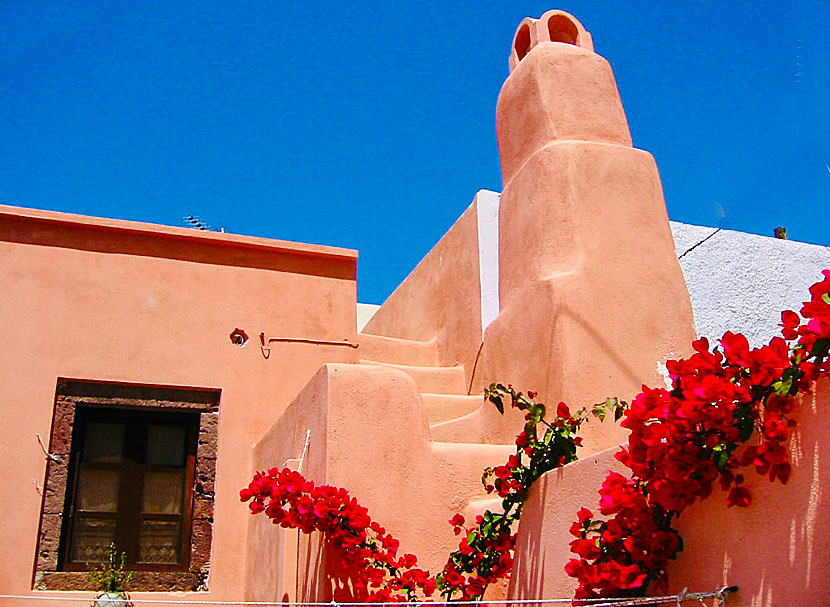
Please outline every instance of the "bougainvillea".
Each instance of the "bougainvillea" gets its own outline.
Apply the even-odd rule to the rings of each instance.
[[[326,486],[317,486],[296,471],[276,468],[256,474],[250,484],[240,492],[241,501],[248,501],[252,514],[263,513],[284,528],[297,529],[305,533],[322,532],[337,550],[342,570],[351,572],[355,591],[368,602],[413,601],[429,597],[438,590],[443,600],[480,600],[490,584],[508,576],[512,568],[516,525],[530,486],[545,472],[576,460],[576,449],[580,442],[576,432],[589,415],[603,417],[610,410],[618,420],[626,403],[612,399],[595,406],[591,411],[583,410],[573,413],[561,402],[552,421],[547,421],[545,405],[534,402],[535,392],[525,395],[509,386],[494,384],[486,392],[486,396],[503,414],[505,402],[525,413],[525,428],[516,440],[516,453],[509,458],[505,465],[486,469],[482,477],[485,490],[502,498],[502,512],[487,511],[476,517],[475,525],[468,528],[462,515],[456,514],[449,522],[457,536],[461,535],[457,550],[450,554],[443,569],[435,576],[417,566],[417,558],[411,554],[397,555],[399,541],[369,517],[368,513],[345,489]]]
[[[249,508],[253,514],[264,512],[274,523],[290,529],[297,529],[308,534],[317,531],[323,533],[337,550],[343,570],[353,572],[355,589],[366,596],[367,602],[384,602],[414,600],[418,591],[424,596],[430,596],[435,591],[436,581],[428,572],[417,568],[417,558],[411,554],[397,555],[400,542],[370,517],[366,508],[361,506],[345,489],[328,486],[316,486],[314,482],[307,480],[297,471],[274,468],[269,471],[257,473],[249,485],[240,492],[241,501],[250,501]]]
[[[660,590],[667,587],[666,565],[682,548],[682,541],[671,522],[694,502],[708,498],[716,483],[727,493],[726,505],[748,507],[752,501],[741,470],[750,467],[773,482],[787,483],[792,471],[785,443],[795,422],[790,416],[799,394],[809,393],[817,379],[830,373],[827,357],[830,344],[830,271],[824,271],[824,280],[810,287],[811,300],[803,305],[800,317],[793,311],[782,312],[782,334],[760,348],[750,349],[746,337],[728,331],[713,349],[705,338],[693,343],[695,353],[687,359],[667,362],[672,389],[643,387],[620,423],[631,431],[627,445],[616,456],[630,471],[629,477],[611,472],[600,489],[599,513],[607,518],[597,519],[589,509],[582,508],[571,528],[571,550],[580,557],[566,564],[566,572],[580,582],[574,598],[635,596],[644,594],[652,583]],[[756,435],[757,439],[740,452],[736,450]]]
[[[458,514],[450,521],[457,535],[463,533],[458,550],[452,553],[437,578],[438,587],[446,601],[457,597],[461,600],[480,600],[489,585],[508,576],[512,568],[516,536],[514,532],[530,487],[543,474],[577,459],[576,451],[582,440],[576,432],[591,415],[602,418],[610,411],[619,420],[626,405],[623,401],[612,398],[594,406],[591,410],[583,409],[572,414],[565,403],[559,403],[552,421],[547,421],[545,404],[534,402],[537,393],[529,391],[526,396],[509,385],[493,384],[484,393],[502,414],[506,403],[524,412],[526,422],[523,430],[516,438],[516,454],[510,456],[506,464],[485,470],[481,479],[486,491],[502,498],[502,512],[487,511],[477,517],[472,528],[464,527],[464,517]]]
[[[240,496],[254,514],[264,512],[275,524],[309,533],[321,531],[338,551],[343,569],[353,572],[354,589],[369,602],[426,601],[437,591],[444,600],[480,600],[489,585],[508,576],[513,563],[515,528],[530,486],[544,473],[576,460],[576,450],[582,440],[575,434],[591,414],[602,419],[610,412],[630,431],[628,443],[616,456],[630,471],[629,477],[610,472],[600,489],[599,519],[587,508],[580,509],[571,528],[571,550],[581,558],[570,560],[564,570],[580,582],[574,599],[640,596],[653,586],[664,591],[668,583],[666,566],[683,549],[683,541],[671,523],[690,505],[711,495],[716,482],[727,493],[726,506],[748,507],[752,501],[741,470],[750,466],[758,473],[786,485],[792,471],[785,443],[795,422],[790,416],[799,394],[809,393],[817,379],[830,375],[830,270],[825,270],[824,280],[810,287],[811,299],[798,314],[789,310],[782,313],[782,335],[761,348],[750,349],[746,337],[728,331],[713,349],[705,338],[695,341],[691,358],[666,362],[672,388],[644,388],[631,405],[614,398],[572,414],[565,403],[559,403],[552,421],[547,420],[545,406],[508,385],[492,384],[484,394],[503,414],[505,402],[525,412],[526,425],[516,440],[516,452],[505,465],[485,470],[482,480],[486,490],[502,498],[502,513],[484,512],[469,529],[463,516],[456,514],[449,522],[460,539],[457,551],[450,554],[442,571],[435,576],[417,566],[417,558],[410,554],[398,555],[399,541],[386,532],[345,489],[317,485],[290,469],[259,472]],[[758,441],[738,452],[755,435]]]

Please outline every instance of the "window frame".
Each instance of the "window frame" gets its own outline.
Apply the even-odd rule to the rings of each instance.
[[[134,574],[129,588],[134,591],[172,592],[208,590],[214,518],[215,482],[219,432],[220,389],[166,386],[65,378],[58,378],[57,382],[42,497],[41,511],[32,581],[32,590],[95,590],[86,578],[86,572],[76,567],[66,567],[61,554],[62,538],[69,526],[64,524],[70,476],[70,463],[76,410],[84,408],[170,413],[193,413],[197,426],[197,441],[195,449],[195,469],[188,487],[192,487],[190,534],[182,539],[189,544],[189,552],[182,550],[182,561],[187,561],[187,566],[171,570],[168,565],[138,565],[130,568]]]

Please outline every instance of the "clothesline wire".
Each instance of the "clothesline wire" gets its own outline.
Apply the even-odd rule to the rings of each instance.
[[[232,601],[142,599],[129,598],[131,604],[195,605],[241,607],[355,607],[371,605],[372,607],[438,606],[502,605],[572,604],[585,605],[592,607],[634,607],[644,605],[657,605],[674,603],[679,606],[682,602],[712,598],[724,601],[727,595],[737,591],[737,586],[725,586],[716,591],[690,593],[685,590],[679,594],[666,596],[622,599],[580,599],[566,598],[463,601],[397,602],[382,603],[348,602],[333,601],[325,602],[257,601]],[[49,601],[49,600],[90,602],[90,597],[43,596],[33,595],[10,595],[0,594],[0,599]]]

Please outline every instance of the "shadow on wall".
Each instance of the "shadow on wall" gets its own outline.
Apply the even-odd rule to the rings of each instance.
[[[637,318],[637,311],[624,306],[605,306],[602,322],[597,322],[598,302],[614,297],[612,290],[601,291],[585,283],[583,276],[575,274],[539,281],[527,286],[503,308],[497,321],[488,327],[471,390],[474,394],[492,382],[511,383],[519,389],[538,391],[543,401],[553,405],[562,400],[575,410],[615,396],[628,401],[638,393],[643,383],[659,385],[663,382],[657,370],[657,361],[670,352],[679,350],[680,337],[667,346],[648,344],[637,348],[643,334],[652,335],[661,330],[650,317]],[[585,447],[582,452],[583,457],[618,444],[626,438],[627,432],[613,424],[590,424],[584,428]],[[518,412],[506,412],[505,416],[488,415],[489,405],[483,405],[481,414],[494,426],[488,430],[486,442],[512,443],[523,422]],[[585,302],[583,307],[573,305],[572,301]]]
[[[737,584],[741,591],[730,599],[730,607],[770,605],[826,605],[830,594],[830,522],[826,516],[830,503],[830,468],[825,461],[830,453],[830,435],[826,430],[830,421],[830,381],[825,380],[818,385],[814,397],[804,397],[791,440],[793,472],[788,485],[773,484],[751,471],[747,473],[747,485],[752,493],[752,505],[744,509],[724,507],[724,493],[716,491],[710,499],[691,508],[679,522],[678,528],[685,541],[685,550],[670,568],[671,588],[674,593],[684,587],[710,589],[727,584]]]
[[[756,607],[778,605],[825,605],[830,594],[830,521],[821,514],[830,510],[830,468],[824,461],[830,453],[830,434],[826,430],[830,417],[830,381],[824,380],[817,386],[815,397],[804,397],[791,442],[793,472],[788,485],[773,484],[750,469],[745,472],[753,503],[747,508],[726,508],[726,493],[716,488],[710,498],[691,507],[678,519],[677,527],[684,540],[685,549],[670,566],[670,595],[687,588],[691,591],[712,591],[726,585],[738,585],[739,592],[729,597],[729,607]],[[615,447],[548,473],[532,489],[524,510],[518,535],[515,564],[509,596],[515,599],[546,597],[566,598],[573,595],[577,582],[565,574],[564,566],[573,556],[568,545],[574,538],[567,532],[580,507],[586,507],[596,513],[599,499],[598,490],[609,471],[629,472],[612,457],[619,449]]]
[[[568,531],[578,509],[584,505],[595,511],[599,497],[597,491],[610,470],[625,473],[625,468],[613,458],[619,448],[613,447],[595,455],[588,457],[546,474],[533,487],[524,508],[517,541],[516,558],[508,597],[518,599],[532,599],[540,597],[570,598],[576,588],[576,581],[565,574],[564,566],[574,555],[569,552],[569,543],[574,539]]]

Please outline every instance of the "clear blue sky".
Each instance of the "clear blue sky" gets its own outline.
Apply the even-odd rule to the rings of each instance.
[[[656,155],[671,219],[770,235],[774,226],[785,225],[792,239],[830,245],[830,3],[826,0],[631,3],[575,0],[558,5],[547,2],[209,2],[0,0],[0,203],[175,225],[188,213],[238,233],[359,249],[359,301],[381,303],[469,204],[478,188],[501,190],[494,117],[497,94],[506,75],[511,38],[521,19],[556,7],[572,12],[593,34],[596,50],[612,63],[636,145]]]

